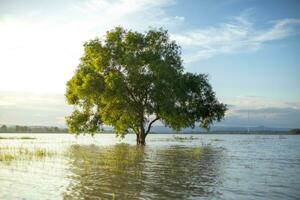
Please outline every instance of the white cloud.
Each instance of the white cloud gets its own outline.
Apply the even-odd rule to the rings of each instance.
[[[169,5],[174,4],[173,0],[90,0],[86,1],[72,1],[72,5],[68,4],[51,15],[44,15],[42,11],[35,10],[25,17],[20,12],[20,15],[0,15],[0,22],[0,116],[0,123],[39,124],[64,124],[63,117],[69,114],[71,108],[66,106],[63,95],[48,95],[39,93],[64,93],[66,81],[72,76],[82,52],[82,42],[98,36],[103,36],[107,30],[119,25],[139,31],[143,31],[150,26],[157,27],[161,26],[172,30],[181,28],[185,20],[183,16],[170,16],[166,13],[164,8]],[[183,46],[184,56],[185,61],[190,62],[211,57],[216,55],[239,52],[246,52],[258,50],[265,42],[282,39],[292,35],[298,33],[300,21],[299,19],[283,19],[272,22],[269,28],[257,28],[245,15],[236,17],[233,21],[202,29],[190,30],[183,29],[185,32],[171,33],[171,37]],[[247,109],[283,108],[299,109],[299,102],[288,103],[256,98],[239,98],[225,102],[234,105],[230,110],[227,116],[244,117],[245,113],[239,111]],[[2,91],[32,91],[29,93],[6,93]]]
[[[40,125],[46,125],[65,126],[65,116],[69,116],[73,107],[66,105],[65,98],[62,94],[43,94],[24,92],[0,92],[0,124]],[[276,101],[262,97],[245,96],[243,97],[239,97],[232,99],[224,99],[223,101],[229,105],[229,109],[226,115],[225,120],[220,123],[224,125],[237,126],[257,126],[261,125],[273,127],[299,127],[300,119],[300,102],[292,102]],[[249,122],[248,119],[248,111],[249,113]],[[155,125],[161,125],[159,123]]]
[[[241,96],[236,98],[228,99],[224,99],[223,101],[228,104],[228,110],[226,113],[225,120],[219,124],[230,126],[263,126],[272,127],[291,128],[295,128],[299,127],[300,121],[300,101],[291,102],[287,102],[278,100],[270,99],[264,97],[252,96]]]
[[[290,120],[290,125],[295,126],[296,124],[292,122],[300,119],[294,119],[294,115],[300,115],[300,102],[288,102],[261,97],[253,96],[243,96],[241,97],[237,97],[233,99],[225,99],[224,101],[229,105],[229,109],[226,114],[226,118],[231,118],[242,119],[247,120],[249,114],[251,118],[256,120],[256,123],[259,123],[259,120],[269,120],[274,123],[281,123],[284,121],[289,124],[288,120]],[[283,116],[287,119],[279,119],[283,117]]]
[[[188,30],[183,33],[173,34],[171,37],[183,46],[183,50],[186,62],[191,62],[212,57],[217,55],[224,54],[242,52],[249,52],[258,50],[265,42],[282,39],[295,34],[299,33],[300,19],[283,19],[273,22],[271,27],[264,29],[256,28],[254,24],[249,21],[245,15],[241,15],[230,22],[224,23],[203,29]]]
[[[35,6],[40,9],[33,10],[29,13],[16,15],[0,14],[0,53],[1,57],[0,62],[0,123],[15,124],[23,124],[60,125],[64,124],[64,117],[70,114],[71,107],[66,105],[63,95],[54,95],[46,93],[64,93],[66,81],[70,79],[78,63],[79,59],[82,54],[82,46],[83,42],[95,37],[100,37],[104,35],[106,31],[111,29],[119,25],[128,28],[141,31],[145,30],[151,26],[155,27],[160,26],[171,27],[182,23],[185,18],[178,16],[170,16],[166,14],[163,8],[168,5],[173,4],[173,0],[90,0],[86,1],[73,1],[72,5],[62,3],[54,2],[54,5],[58,3],[60,8],[51,13],[43,13],[48,10],[45,6]]]
[[[63,4],[59,6],[66,6],[51,14],[44,14],[36,9],[24,17],[20,14],[12,16],[4,15],[0,18],[0,90],[44,92],[64,92],[66,81],[70,79],[77,65],[82,54],[82,46],[83,42],[95,37],[102,37],[107,30],[119,25],[139,31],[145,30],[151,26],[156,27],[162,26],[168,29],[177,30],[184,26],[184,16],[170,16],[165,11],[165,7],[174,4],[174,0],[103,0],[90,0],[86,1],[75,1],[71,4]],[[266,29],[257,29],[248,19],[246,15],[241,15],[232,21],[203,29],[187,30],[183,33],[171,32],[171,37],[183,46],[184,61],[191,62],[221,54],[254,51],[260,48],[262,44],[268,41],[281,39],[296,33],[300,20],[296,19],[284,19],[273,22],[273,26]]]
[[[251,109],[262,109],[268,107],[284,108],[288,107],[291,108],[300,109],[300,102],[290,102],[278,100],[270,99],[265,97],[257,96],[240,96],[230,99],[224,99],[223,101],[230,105],[234,105],[235,107],[232,109],[236,108]]]
[[[28,92],[0,92],[0,124],[9,124],[32,125],[55,125],[64,126],[65,122],[64,117],[69,115],[72,109],[71,106],[66,105],[66,103],[64,95],[58,94],[40,94]]]
[[[174,3],[170,0],[160,0],[156,1],[148,0],[118,0],[114,1],[108,0],[90,0],[88,1],[76,1],[70,6],[68,3],[66,8],[58,10],[53,16],[45,15],[41,12],[35,11],[25,17],[4,15],[0,19],[0,90],[44,92],[58,92],[63,93],[65,89],[65,83],[72,75],[77,65],[82,54],[82,43],[92,38],[104,36],[105,32],[119,25],[136,30],[142,31],[146,29],[150,26],[164,26],[171,27],[183,22],[184,18],[179,16],[168,16],[162,7]]]
[[[281,39],[295,34],[298,33],[299,33],[299,28],[298,30],[300,23],[300,19],[283,19],[273,22],[276,24],[270,29],[262,32],[257,34],[257,36],[252,41],[263,42],[275,40]]]

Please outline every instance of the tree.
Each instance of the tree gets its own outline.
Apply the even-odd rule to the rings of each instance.
[[[97,38],[84,43],[84,53],[73,77],[67,82],[66,97],[69,104],[76,105],[73,113],[66,119],[70,132],[78,134],[84,132],[93,134],[97,131],[100,125],[105,124],[113,127],[117,135],[123,137],[131,131],[137,135],[137,144],[144,145],[146,136],[150,133],[152,125],[159,120],[167,126],[177,130],[187,127],[195,127],[196,122],[207,129],[215,120],[220,121],[224,116],[226,106],[218,101],[212,88],[208,81],[208,75],[185,72],[182,64],[181,49],[174,41],[170,41],[167,31],[162,29],[156,30],[149,30],[145,34],[117,27],[114,30],[107,32],[103,41]]]
[[[300,129],[292,129],[288,131],[290,132],[288,133],[293,134],[300,134]]]
[[[8,131],[7,126],[6,125],[2,125],[0,129],[0,132],[5,133]]]

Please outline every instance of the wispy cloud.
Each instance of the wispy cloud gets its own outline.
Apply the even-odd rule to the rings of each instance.
[[[267,98],[254,96],[245,96],[232,99],[227,99],[223,101],[229,105],[229,109],[226,114],[225,120],[222,124],[228,124],[234,126],[247,126],[249,125],[254,126],[265,125],[263,126],[277,127],[294,128],[299,127],[300,121],[300,101],[292,102],[288,102],[276,100],[272,100]]]
[[[184,18],[179,16],[173,16],[167,15],[164,9],[165,7],[173,4],[174,0],[88,0],[84,1],[77,0],[73,1],[54,1],[48,4],[41,1],[35,3],[27,8],[34,7],[35,9],[27,10],[24,14],[20,8],[20,13],[12,12],[1,8],[0,19],[0,53],[1,57],[0,62],[0,123],[17,124],[64,125],[64,117],[70,114],[71,107],[67,106],[63,95],[66,81],[71,77],[77,65],[82,54],[82,46],[83,42],[96,37],[100,37],[104,35],[106,31],[120,25],[126,28],[142,31],[146,30],[149,26],[158,27],[162,26],[167,27],[171,27],[183,23]],[[18,7],[19,1],[12,2],[14,7]],[[46,94],[50,92],[53,93],[61,93],[58,95]],[[24,91],[22,92],[3,92],[5,91]],[[48,5],[51,9],[52,13],[49,13]]]
[[[41,94],[25,92],[0,92],[0,124],[14,124],[37,125],[46,125],[65,126],[65,116],[69,116],[73,107],[66,105],[66,104],[64,95],[58,94]],[[294,128],[299,127],[300,121],[300,102],[288,102],[271,100],[263,97],[246,96],[230,99],[224,99],[223,101],[229,105],[229,109],[226,114],[225,121],[220,122],[222,125],[237,126],[257,126],[262,125],[272,127]],[[248,112],[249,114],[249,121],[248,118]]]
[[[184,18],[179,16],[168,16],[163,7],[174,4],[173,0],[159,0],[155,1],[149,0],[89,0],[85,1],[76,1],[66,4],[56,1],[53,3],[52,8],[56,5],[59,9],[52,13],[44,14],[43,11],[47,12],[46,6],[44,5],[26,15],[24,13],[11,15],[0,13],[0,52],[1,56],[0,65],[0,90],[8,90],[31,91],[39,92],[43,91],[54,92],[63,92],[64,90],[66,81],[71,77],[82,53],[82,46],[83,42],[96,37],[102,37],[106,31],[120,25],[126,28],[142,31],[146,29],[150,26],[157,27],[161,26],[168,27],[176,26],[184,21]]]
[[[37,125],[55,125],[64,126],[65,124],[64,117],[70,114],[71,110],[72,110],[71,106],[66,105],[65,99],[64,95],[58,94],[41,94],[26,92],[0,92],[0,124],[14,124]]]
[[[286,38],[299,33],[300,19],[280,19],[276,21],[267,22],[263,28],[257,26],[255,22],[251,20],[249,15],[242,15],[234,18],[230,21],[204,28],[200,28],[191,30],[185,29],[185,18],[181,16],[172,16],[167,13],[165,8],[177,3],[173,0],[108,0],[64,1],[56,0],[51,2],[51,12],[50,14],[46,3],[38,0],[35,4],[44,4],[32,10],[30,5],[25,15],[20,9],[12,14],[2,8],[0,15],[0,115],[0,123],[39,124],[64,124],[64,116],[68,115],[71,109],[65,103],[63,95],[47,95],[28,93],[6,93],[2,91],[15,91],[54,92],[63,93],[65,89],[65,83],[72,75],[82,54],[82,46],[83,42],[92,38],[104,36],[105,32],[120,24],[126,28],[143,31],[151,27],[158,27],[162,26],[170,30],[171,37],[177,41],[183,48],[185,62],[191,62],[212,57],[217,55],[234,53],[255,51],[261,48],[265,43]],[[256,113],[267,113],[271,116],[283,116],[282,111],[286,112],[286,127],[299,121],[291,123],[298,115],[291,114],[299,111],[300,102],[283,102],[251,97],[246,97],[224,101],[232,106],[227,114],[229,119],[235,119],[236,124],[247,116],[248,110],[252,109],[258,120],[261,115]],[[20,3],[15,1],[14,7]],[[278,117],[276,121],[281,122]]]
[[[64,92],[65,83],[72,75],[82,53],[82,46],[83,42],[92,38],[104,36],[105,32],[120,24],[126,28],[142,31],[152,27],[164,27],[170,30],[171,37],[177,41],[183,48],[183,57],[185,62],[191,62],[212,57],[217,55],[240,52],[256,51],[266,42],[285,38],[299,32],[300,19],[283,19],[271,22],[270,27],[261,29],[251,22],[248,15],[243,14],[230,21],[206,28],[191,30],[185,30],[185,18],[181,16],[172,16],[167,13],[165,8],[177,3],[173,0],[88,0],[86,1],[74,1],[64,4],[54,1],[60,9],[50,14],[42,14],[48,8],[33,10],[25,15],[21,15],[0,14],[0,52],[1,56],[0,65],[0,90]]]
[[[90,29],[94,29],[91,31],[99,31],[102,33],[116,26],[121,25],[127,28],[131,28],[141,31],[146,29],[150,26],[167,26],[178,25],[184,21],[184,17],[178,16],[172,16],[168,15],[165,11],[165,7],[175,4],[175,0],[159,0],[155,1],[151,0],[117,0],[113,1],[103,0],[91,0],[83,2],[78,2],[73,5],[74,11],[78,12],[83,14],[83,18],[79,21],[74,22],[78,25],[78,23],[88,27]]]
[[[183,46],[186,62],[191,62],[212,57],[217,55],[224,54],[256,51],[256,50],[260,49],[263,44],[269,41],[279,40],[291,36],[300,32],[300,19],[282,19],[268,23],[272,26],[265,28],[258,28],[249,20],[247,15],[241,15],[228,22],[222,23],[218,25],[202,29],[189,30],[182,33],[173,34],[171,37]]]
[[[262,126],[260,125],[272,127],[291,128],[299,128],[300,120],[300,109],[293,108],[287,107],[283,108],[271,107],[265,107],[267,108],[251,109],[237,109],[231,110],[230,114],[225,117],[225,121],[221,122],[224,124],[229,124],[233,126]]]

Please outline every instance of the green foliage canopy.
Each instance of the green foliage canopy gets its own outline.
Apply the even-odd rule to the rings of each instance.
[[[111,125],[119,136],[123,136],[131,130],[144,138],[150,131],[152,124],[159,119],[163,124],[177,130],[187,127],[194,127],[196,123],[200,123],[202,127],[208,128],[213,121],[222,119],[226,110],[226,106],[218,101],[208,81],[207,75],[184,72],[181,56],[181,49],[175,42],[170,40],[167,31],[162,29],[156,30],[150,30],[145,33],[141,33],[117,27],[113,30],[108,32],[102,41],[97,38],[84,43],[84,53],[73,77],[67,82],[66,97],[69,104],[76,105],[72,115],[66,118],[70,131],[78,134],[82,132],[95,133],[101,124]]]

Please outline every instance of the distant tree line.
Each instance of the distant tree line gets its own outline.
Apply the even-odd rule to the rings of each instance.
[[[291,129],[289,132],[289,133],[294,134],[300,134],[300,129]]]
[[[21,125],[11,126],[3,125],[1,126],[0,127],[0,133],[68,133],[68,129],[66,128],[61,128],[53,126],[19,126]]]

